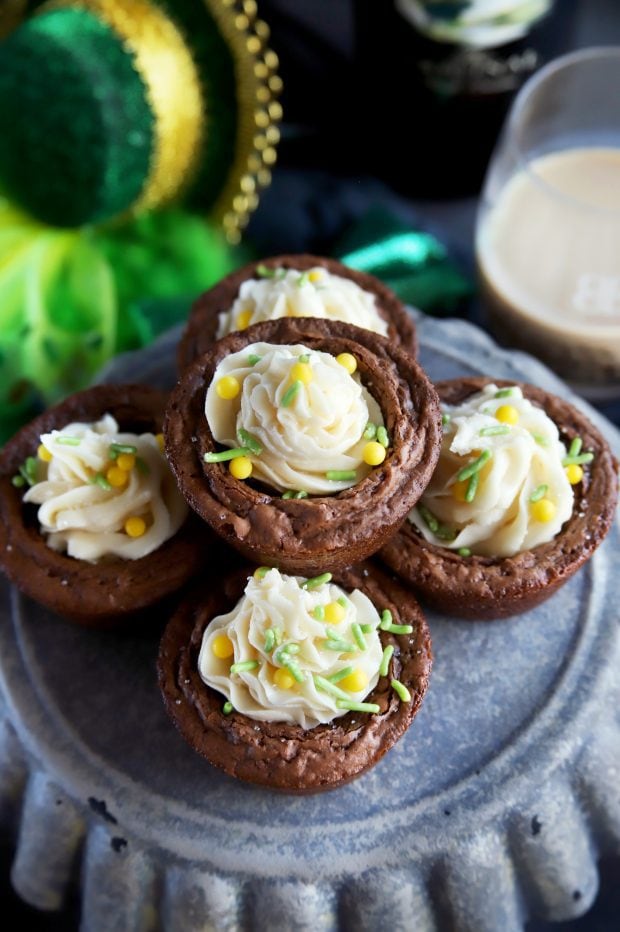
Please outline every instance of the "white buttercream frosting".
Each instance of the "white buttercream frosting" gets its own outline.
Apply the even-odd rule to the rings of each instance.
[[[440,459],[422,499],[408,516],[426,539],[438,545],[452,549],[468,548],[476,554],[500,558],[508,557],[552,540],[571,515],[574,495],[562,463],[567,454],[556,426],[543,410],[524,398],[520,387],[512,387],[510,397],[497,397],[498,386],[491,384],[457,406],[443,405],[444,414],[450,418],[445,427]],[[472,502],[462,501],[466,482],[457,480],[458,472],[477,458],[483,450],[489,450],[492,456],[479,472],[479,485]],[[554,517],[547,521],[538,520],[531,498],[537,492],[554,505]],[[518,412],[518,424],[502,426],[495,416],[497,410],[508,404]],[[427,509],[441,525],[439,536],[429,528],[423,509]],[[507,429],[505,433],[487,435],[498,428]],[[454,532],[453,540],[448,539],[450,530]]]
[[[422,33],[439,42],[449,42],[476,48],[500,46],[521,38],[529,32],[535,22],[547,13],[551,7],[553,0],[469,0],[465,3],[453,3],[453,14],[446,3],[437,3],[433,0],[396,0],[397,10]]]
[[[215,440],[228,447],[240,447],[239,430],[243,429],[259,441],[263,449],[260,455],[251,455],[253,476],[279,491],[298,490],[314,494],[330,494],[354,485],[367,475],[371,468],[363,462],[362,452],[366,443],[363,433],[369,421],[377,425],[383,425],[382,411],[356,375],[352,376],[330,353],[312,351],[302,345],[276,345],[257,343],[224,358],[218,366],[207,392],[205,410],[208,423]],[[284,407],[282,400],[291,385],[291,369],[302,355],[308,355],[312,374],[310,383],[302,386],[290,404]],[[234,376],[242,387],[235,399],[225,400],[219,397],[215,387],[223,376]],[[339,481],[328,480],[325,472],[356,470],[355,479]],[[259,356],[259,361],[250,366],[249,358]]]
[[[112,556],[137,560],[155,550],[179,530],[188,512],[187,506],[180,494],[155,436],[149,433],[139,435],[119,431],[119,426],[111,415],[107,414],[96,423],[72,423],[63,428],[40,436],[41,443],[51,456],[51,462],[39,462],[39,471],[46,473],[45,478],[35,483],[24,495],[24,501],[39,505],[38,520],[49,547],[77,559],[93,562]],[[127,472],[127,482],[121,487],[105,488],[93,481],[96,476],[105,478],[107,471],[116,464],[110,457],[111,443],[134,447],[140,462]],[[144,518],[146,529],[142,536],[131,538],[124,530],[125,521],[132,517]]]
[[[376,608],[360,590],[346,592],[334,583],[325,583],[315,589],[302,589],[303,578],[284,575],[272,568],[260,580],[250,576],[243,596],[231,612],[214,618],[205,630],[198,661],[199,674],[206,684],[221,692],[239,712],[259,721],[296,723],[307,729],[330,722],[348,712],[337,707],[338,697],[317,687],[314,676],[329,677],[350,666],[362,672],[367,682],[363,689],[355,692],[345,691],[353,702],[362,702],[378,682],[382,651],[378,630],[380,619]],[[297,645],[298,651],[292,655],[304,679],[288,689],[279,688],[273,680],[277,669],[285,669],[286,645]],[[345,610],[343,620],[334,625],[315,619],[314,612],[317,606],[323,606],[342,599]],[[234,656],[220,660],[213,651],[214,639],[223,635],[228,637],[234,648]],[[353,652],[324,649],[331,631],[336,632],[339,639],[356,646]],[[373,625],[372,632],[363,634],[367,649],[361,650],[356,643],[351,627],[353,623]],[[260,664],[250,671],[230,674],[230,665],[249,660]],[[278,645],[266,651],[267,630],[280,632]]]
[[[305,271],[279,269],[275,271],[273,277],[246,280],[242,285],[231,309],[219,314],[218,339],[232,332],[244,329],[253,324],[285,317],[313,317],[347,322],[383,335],[387,335],[388,325],[378,312],[375,295],[362,289],[354,281],[330,273],[321,266]]]

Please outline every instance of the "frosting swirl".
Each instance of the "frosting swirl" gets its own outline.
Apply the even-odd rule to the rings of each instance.
[[[382,648],[378,632],[380,617],[370,601],[359,589],[347,594],[338,586],[328,582],[311,589],[302,588],[303,578],[283,575],[272,568],[262,578],[250,577],[243,596],[231,612],[214,618],[205,630],[198,661],[199,673],[204,682],[226,696],[236,710],[258,721],[297,723],[306,729],[330,722],[348,712],[338,706],[338,696],[320,687],[321,680],[342,672],[348,674],[333,684],[354,702],[360,702],[373,690],[379,678]],[[371,625],[372,631],[363,635],[367,649],[362,650],[356,642],[352,629],[353,624]],[[332,622],[318,620],[317,615],[330,613],[329,605],[338,607],[340,620]],[[253,669],[230,673],[231,665],[255,662]],[[298,681],[288,674],[291,661],[302,678]],[[348,651],[326,648],[327,643],[349,647]]]
[[[24,502],[38,504],[38,519],[48,547],[72,557],[91,562],[112,556],[135,560],[143,557],[155,550],[178,531],[187,516],[188,509],[175,484],[156,437],[152,434],[120,433],[116,420],[108,414],[94,424],[73,423],[40,437],[38,473],[45,472],[44,478],[34,483],[24,496]],[[135,450],[124,463],[118,455],[118,446]],[[130,467],[122,471],[117,462]],[[116,461],[110,454],[117,449]],[[105,477],[114,478],[115,486]],[[111,468],[118,471],[110,476]]]
[[[273,270],[270,277],[246,280],[242,285],[231,309],[220,314],[217,335],[217,339],[256,323],[286,317],[307,317],[328,319],[347,322],[383,335],[387,335],[388,325],[377,311],[375,295],[362,289],[353,281],[330,273],[322,267],[317,267],[304,272],[288,269]]]
[[[364,439],[363,433],[368,423],[384,424],[380,408],[357,377],[353,376],[328,353],[309,350],[302,345],[287,346],[256,343],[226,357],[218,366],[206,395],[205,413],[215,441],[232,448],[239,446],[240,430],[248,432],[261,444],[262,453],[252,456],[253,476],[279,491],[298,490],[316,494],[330,494],[354,485],[367,475],[371,468],[363,462]],[[307,357],[308,383],[301,385],[289,404],[285,404],[287,391],[292,387],[291,374],[301,357]],[[218,394],[217,383],[226,376],[233,376],[240,386],[240,393],[232,399],[224,400]],[[355,478],[339,480],[327,479],[326,473],[333,471],[355,471]]]
[[[409,519],[429,542],[455,550],[465,548],[476,554],[499,558],[508,557],[552,540],[571,515],[574,495],[562,462],[566,455],[566,448],[560,440],[557,427],[544,411],[524,398],[520,387],[498,390],[496,385],[491,384],[456,406],[443,405],[445,426],[441,453],[437,468],[421,500],[409,515]],[[467,501],[470,477],[460,475],[477,461],[479,466],[471,500]]]

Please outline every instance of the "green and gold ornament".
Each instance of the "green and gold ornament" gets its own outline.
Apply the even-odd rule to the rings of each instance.
[[[219,279],[239,263],[229,245],[236,245],[275,163],[281,113],[277,56],[267,46],[269,27],[257,17],[256,0],[48,0],[44,2],[10,2],[0,18],[0,197],[0,436],[7,437],[32,410],[82,386],[113,353],[148,343],[158,332],[186,315],[190,297]]]

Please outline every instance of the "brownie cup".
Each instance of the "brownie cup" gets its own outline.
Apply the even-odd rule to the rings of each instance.
[[[496,558],[472,554],[464,555],[426,540],[408,519],[393,538],[382,548],[379,557],[417,592],[421,598],[435,609],[457,617],[478,620],[502,618],[527,611],[547,599],[587,561],[608,533],[616,512],[618,484],[618,465],[604,438],[583,414],[564,400],[532,385],[484,378],[464,378],[437,383],[436,387],[442,402],[449,405],[458,405],[490,384],[496,384],[500,390],[515,385],[520,386],[524,397],[543,410],[558,428],[560,439],[568,450],[575,439],[580,438],[584,451],[592,451],[593,459],[583,470],[583,478],[572,486],[574,498],[571,514],[551,541],[508,557]]]
[[[302,272],[316,268],[324,269],[331,274],[352,282],[375,297],[377,313],[387,324],[386,338],[394,345],[399,345],[415,356],[417,349],[417,342],[415,328],[412,318],[394,292],[373,276],[354,270],[333,259],[304,254],[300,255],[283,255],[253,262],[229,275],[197,299],[192,308],[186,329],[180,341],[178,352],[178,364],[181,372],[211,347],[218,337],[219,315],[230,310],[239,293],[241,285],[248,280],[261,278],[258,269],[293,269]]]
[[[0,565],[10,580],[29,597],[73,621],[90,626],[109,626],[145,610],[180,588],[205,563],[205,550],[210,548],[212,536],[191,512],[175,535],[164,542],[158,549],[139,559],[124,559],[109,556],[97,563],[71,557],[48,546],[37,519],[37,505],[22,502],[26,488],[15,487],[20,468],[26,459],[36,457],[41,436],[75,422],[95,422],[107,413],[115,418],[122,431],[157,434],[161,431],[166,399],[163,393],[141,385],[99,385],[74,395],[42,414],[21,430],[7,443],[0,454]]]
[[[393,647],[387,676],[380,676],[375,688],[364,700],[379,707],[378,713],[348,712],[329,723],[306,729],[288,722],[258,721],[234,710],[227,714],[223,711],[225,697],[202,680],[198,671],[198,659],[205,630],[214,617],[230,611],[242,596],[252,566],[232,573],[221,582],[201,587],[183,602],[167,626],[161,642],[158,664],[159,680],[167,711],[184,739],[209,762],[231,776],[260,785],[291,793],[312,793],[334,788],[354,779],[376,764],[406,731],[419,708],[428,685],[432,661],[430,633],[423,615],[413,596],[400,583],[368,563],[335,573],[333,581],[347,591],[360,590],[380,612],[388,608],[396,625],[411,625],[411,633],[399,635],[380,630],[381,647]],[[390,684],[395,678],[408,689],[411,701],[402,701]]]
[[[347,324],[322,320],[285,318],[256,325],[222,339],[186,371],[170,397],[164,428],[167,454],[180,488],[188,503],[224,540],[252,562],[276,566],[287,572],[311,575],[359,562],[378,550],[394,532],[421,495],[430,478],[439,453],[442,431],[438,399],[434,388],[412,356],[375,334]],[[257,343],[288,346],[295,345],[336,356],[344,353],[354,355],[361,384],[379,404],[391,443],[384,461],[355,484],[337,493],[291,499],[255,481],[239,481],[230,474],[225,463],[205,463],[205,454],[212,457],[217,447],[205,415],[205,395],[219,364],[229,356]]]

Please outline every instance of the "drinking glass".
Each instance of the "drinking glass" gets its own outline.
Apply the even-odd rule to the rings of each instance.
[[[504,343],[536,354],[590,399],[602,401],[620,397],[620,91],[620,47],[584,49],[554,60],[529,80],[517,96],[492,157],[482,195],[477,222],[476,251],[486,317],[491,329]]]

